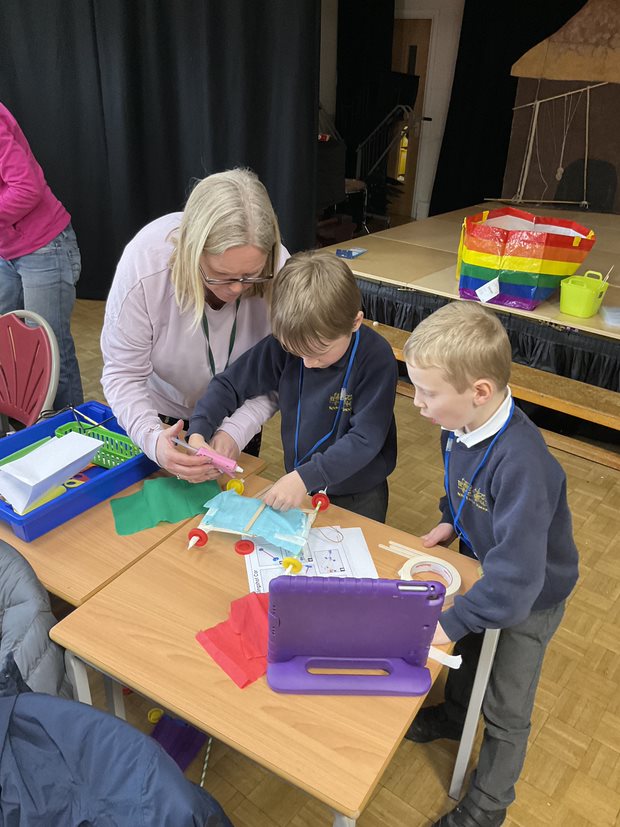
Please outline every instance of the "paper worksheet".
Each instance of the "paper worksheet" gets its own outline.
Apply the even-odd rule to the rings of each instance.
[[[329,576],[378,578],[377,572],[361,529],[334,526],[311,529],[306,547],[299,556],[302,566],[300,573],[307,576]],[[263,541],[259,538],[252,538],[255,545],[254,551],[245,558],[250,591],[260,593],[268,592],[270,580],[285,573],[281,563],[282,558],[291,555],[277,546]]]

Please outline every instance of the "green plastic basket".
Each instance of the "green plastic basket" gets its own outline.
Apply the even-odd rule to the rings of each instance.
[[[105,468],[113,468],[142,453],[140,448],[135,445],[128,436],[121,435],[101,426],[92,426],[79,422],[71,422],[58,427],[55,431],[55,436],[60,437],[71,432],[76,432],[100,440],[103,444],[92,459],[93,463]]]

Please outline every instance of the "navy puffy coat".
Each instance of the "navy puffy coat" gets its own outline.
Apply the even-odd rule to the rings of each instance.
[[[178,766],[156,741],[119,719],[84,704],[27,690],[10,655],[0,675],[0,792],[0,827],[233,827],[220,806],[209,794],[185,778]]]

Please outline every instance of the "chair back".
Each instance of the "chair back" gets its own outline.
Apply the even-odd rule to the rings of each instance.
[[[52,328],[42,317],[31,311],[17,310],[0,316],[0,413],[28,426],[36,422],[41,413],[52,405],[58,384],[59,364],[58,345]]]

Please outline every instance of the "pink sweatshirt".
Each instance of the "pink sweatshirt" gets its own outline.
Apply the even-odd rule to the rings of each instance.
[[[8,261],[33,252],[51,241],[69,224],[70,215],[57,198],[53,195],[21,129],[9,110],[0,103],[0,257]]]
[[[107,301],[101,343],[104,360],[102,383],[106,398],[121,425],[149,457],[154,460],[157,438],[163,426],[157,414],[189,419],[198,398],[204,394],[211,378],[206,339],[202,326],[193,327],[193,312],[181,313],[176,302],[167,264],[174,246],[167,237],[179,227],[182,213],[173,213],[157,219],[144,227],[129,243],[122,254]],[[230,359],[231,363],[270,332],[267,303],[259,297],[243,298],[239,305],[236,334]],[[223,423],[222,428],[243,448],[275,411],[277,404],[267,397],[258,397],[248,401]],[[234,301],[215,311],[205,304],[216,372],[221,372],[226,365],[235,309]],[[279,267],[290,255],[283,247]]]

